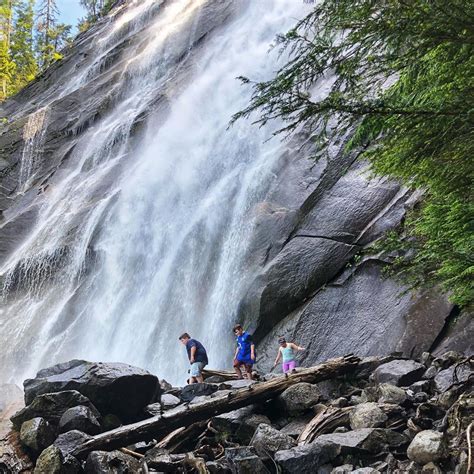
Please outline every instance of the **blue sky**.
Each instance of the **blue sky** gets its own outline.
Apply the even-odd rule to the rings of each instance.
[[[57,5],[60,12],[60,21],[64,23],[73,25],[74,27],[77,25],[78,19],[85,15],[85,11],[81,5],[80,6],[79,0],[57,0]]]

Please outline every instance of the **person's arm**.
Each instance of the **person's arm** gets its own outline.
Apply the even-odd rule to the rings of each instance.
[[[278,352],[278,353],[274,363],[274,367],[278,364],[281,358],[281,351],[279,347]]]
[[[294,350],[299,351],[305,350],[305,348],[303,347],[301,347],[293,343],[291,343],[291,346]]]
[[[251,358],[254,362],[255,358],[255,346],[252,342],[251,347]]]
[[[237,345],[236,351],[235,349],[234,360],[238,359],[237,358],[237,356],[239,351],[239,347]]]
[[[195,345],[191,347],[190,354],[190,362],[192,365],[195,361],[195,355],[197,348]]]

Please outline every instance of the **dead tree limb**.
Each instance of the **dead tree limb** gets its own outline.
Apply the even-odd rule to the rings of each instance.
[[[302,382],[314,383],[333,378],[349,372],[356,373],[358,369],[364,367],[364,360],[354,356],[346,356],[327,361],[314,367],[301,370],[293,374],[281,376],[266,382],[258,383],[246,388],[238,389],[220,396],[218,391],[215,397],[198,403],[181,405],[160,415],[135,423],[121,427],[95,436],[75,449],[73,454],[79,457],[83,457],[93,450],[106,450],[115,449],[139,441],[144,441],[165,436],[177,428],[208,419],[219,414],[225,413],[254,403],[263,402],[277,396],[290,386]]]

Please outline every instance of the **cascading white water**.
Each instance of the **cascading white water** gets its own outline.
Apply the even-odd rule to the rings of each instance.
[[[176,72],[172,60],[179,52],[175,43],[185,41],[190,55],[194,32],[206,0],[178,0],[162,4],[162,10],[144,30],[146,47],[130,51],[118,85],[121,97],[111,111],[84,133],[69,160],[54,177],[40,199],[39,217],[30,235],[0,270],[5,277],[4,298],[0,316],[0,341],[3,347],[1,378],[18,381],[43,366],[72,358],[122,361],[145,367],[173,382],[184,382],[187,365],[183,347],[176,340],[184,330],[201,340],[208,349],[211,367],[229,367],[233,343],[229,329],[251,268],[245,257],[252,230],[253,209],[264,197],[274,177],[273,169],[282,150],[278,140],[266,141],[271,132],[241,121],[228,130],[229,117],[248,103],[248,91],[234,79],[240,74],[260,79],[269,77],[276,68],[277,54],[267,54],[276,33],[284,31],[308,10],[301,0],[251,1],[225,28],[215,31],[192,61],[191,75],[184,83],[175,84]],[[124,27],[133,32],[133,22],[140,22],[154,2],[146,1],[133,5],[119,21],[111,24],[108,36],[97,41],[97,57],[60,93],[64,95],[84,87],[100,72],[99,61],[113,46],[114,37]],[[138,116],[148,109],[160,89],[170,97],[170,106],[165,118],[160,113],[150,117],[139,143],[133,143],[132,130]],[[112,182],[112,188],[105,197],[100,193],[104,182]]]

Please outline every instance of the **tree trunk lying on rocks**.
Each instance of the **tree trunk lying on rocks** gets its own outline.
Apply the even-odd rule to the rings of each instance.
[[[90,452],[96,450],[108,450],[122,447],[132,443],[162,437],[182,426],[188,426],[193,423],[206,420],[216,415],[232,411],[254,403],[261,402],[276,397],[290,386],[302,382],[315,383],[339,376],[349,372],[356,373],[366,368],[367,362],[374,362],[374,359],[380,362],[384,362],[390,358],[379,359],[371,358],[363,359],[350,355],[330,360],[311,368],[299,370],[295,373],[278,377],[274,379],[230,392],[214,398],[193,404],[185,405],[169,410],[164,413],[145,420],[118,428],[95,436],[90,440],[77,447],[73,453],[76,457],[84,457]]]
[[[203,375],[204,380],[212,376],[217,376],[221,377],[226,380],[233,380],[237,379],[237,375],[235,372],[222,370],[210,369],[204,369],[202,373]]]

